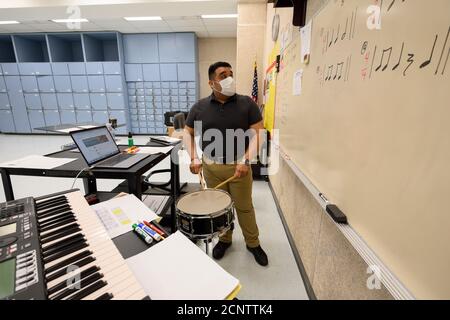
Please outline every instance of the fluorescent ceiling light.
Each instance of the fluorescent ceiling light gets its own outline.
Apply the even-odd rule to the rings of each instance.
[[[21,22],[15,21],[0,21],[1,26],[2,25],[11,24],[18,24]]]
[[[158,21],[163,19],[159,16],[148,16],[146,17],[124,17],[125,20],[130,21]]]
[[[51,21],[58,23],[73,23],[90,22],[86,19],[80,18],[82,19],[52,19]]]
[[[237,18],[238,16],[238,14],[215,14],[213,15],[202,15],[200,16],[204,19],[209,19],[226,18]]]

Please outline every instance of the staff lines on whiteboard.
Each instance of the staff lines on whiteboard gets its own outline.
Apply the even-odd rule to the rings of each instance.
[[[352,40],[355,36],[356,28],[356,20],[358,9],[358,6],[352,11],[351,16],[347,16],[345,22],[345,28],[341,28],[341,22],[337,24],[339,25],[332,27],[328,27],[326,33],[324,32],[324,28],[321,29],[322,45],[323,43],[322,51],[322,55],[328,52],[328,51],[332,46],[337,45],[338,41]],[[341,30],[343,30],[342,35]],[[343,22],[342,26],[344,26]]]
[[[394,72],[400,67],[403,76],[407,77],[410,72],[423,70],[429,67],[436,62],[436,67],[434,71],[434,75],[445,75],[450,54],[450,44],[449,40],[450,34],[450,25],[444,40],[441,34],[437,33],[431,39],[428,46],[423,50],[428,50],[423,54],[419,54],[408,47],[406,42],[402,42],[401,46],[392,46],[380,47],[375,44],[369,74],[369,80],[376,73],[382,73],[389,70]],[[366,80],[368,53],[365,53],[368,42],[364,41],[361,53],[365,62],[361,70],[362,79]],[[393,62],[396,64],[392,66]]]

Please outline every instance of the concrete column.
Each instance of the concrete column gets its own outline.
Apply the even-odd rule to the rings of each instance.
[[[238,5],[237,45],[236,65],[234,69],[237,88],[237,93],[250,96],[252,92],[254,63],[256,57],[258,72],[258,81],[259,91],[258,104],[262,103],[263,90],[264,60],[265,35],[266,29],[266,3],[243,3]]]

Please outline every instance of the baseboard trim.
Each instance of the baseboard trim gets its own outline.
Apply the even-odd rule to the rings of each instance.
[[[292,251],[298,268],[304,283],[305,288],[307,293],[310,300],[317,300],[317,299],[303,263],[298,250],[295,244],[295,242],[289,229],[281,208],[271,183],[269,179],[268,184],[275,202],[277,209],[279,215],[282,222],[283,227],[285,231]]]

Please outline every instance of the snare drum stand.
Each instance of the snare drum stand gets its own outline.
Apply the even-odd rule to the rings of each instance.
[[[209,246],[212,241],[213,237],[210,237],[205,239],[204,238],[205,248],[206,253],[209,257]]]

